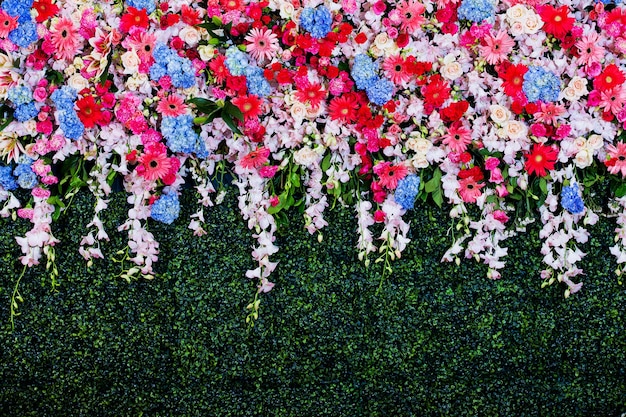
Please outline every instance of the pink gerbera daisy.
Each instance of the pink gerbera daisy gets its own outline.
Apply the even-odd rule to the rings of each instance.
[[[158,104],[156,109],[158,113],[165,117],[176,117],[185,114],[187,107],[182,97],[176,94],[172,94],[168,96],[161,99]]]
[[[477,181],[475,177],[471,176],[470,177],[459,180],[459,188],[458,192],[464,202],[469,203],[475,203],[482,194],[481,190],[485,185]]]
[[[167,157],[167,149],[162,143],[158,142],[146,146],[144,154],[139,159],[139,164],[137,167],[137,173],[141,176],[150,181],[161,179],[169,173],[172,167],[171,159]]]
[[[383,69],[387,77],[396,85],[403,84],[410,80],[411,74],[408,70],[406,63],[406,60],[399,55],[392,55],[385,59],[383,63]]]
[[[67,18],[60,18],[53,26],[50,32],[50,41],[55,50],[54,54],[56,59],[73,60],[78,50],[80,43],[80,36],[71,19]]]
[[[472,140],[471,135],[471,131],[465,127],[462,123],[457,122],[448,128],[448,132],[443,136],[443,144],[448,146],[452,152],[460,154],[466,151],[467,146]]]
[[[622,110],[626,101],[626,91],[622,85],[610,89],[602,91],[600,91],[600,97],[598,105],[606,112],[610,112],[616,115]]]
[[[484,44],[479,47],[480,53],[485,59],[487,63],[494,65],[502,61],[507,59],[507,55],[511,52],[515,44],[512,38],[504,30],[500,30],[494,37],[492,34],[487,35],[483,40]]]
[[[547,124],[556,125],[557,121],[557,118],[561,116],[565,113],[565,109],[563,105],[552,103],[541,103],[540,108],[534,115],[536,121]]]
[[[396,9],[399,14],[401,25],[401,31],[411,33],[421,28],[419,27],[427,21],[423,16],[425,9],[424,5],[414,0],[410,0],[408,1],[404,0],[397,4]]]
[[[249,34],[244,38],[248,42],[247,47],[247,52],[258,61],[263,61],[264,59],[271,60],[276,54],[279,49],[277,35],[273,33],[270,29],[252,28]]]
[[[263,147],[251,152],[243,157],[240,161],[240,165],[244,168],[249,169],[257,169],[263,166],[268,160],[270,153],[270,149]]]
[[[307,82],[304,86],[296,92],[295,97],[302,103],[309,102],[312,108],[315,110],[326,97],[326,92],[319,83],[313,83]]]
[[[374,173],[379,176],[380,180],[379,182],[380,186],[384,187],[390,190],[394,190],[398,186],[398,181],[405,177],[409,173],[407,168],[404,164],[393,165],[389,162],[382,162],[374,166],[373,169]]]
[[[141,61],[147,65],[151,65],[154,61],[153,54],[154,47],[156,43],[156,35],[143,30],[139,30],[135,31],[132,31],[124,41],[124,46],[128,49],[134,49],[141,60]]]
[[[10,32],[18,27],[18,17],[14,17],[10,15],[3,10],[0,10],[0,38],[6,38]]]
[[[577,61],[581,64],[589,66],[595,63],[599,63],[605,56],[605,49],[599,43],[600,39],[600,35],[594,31],[586,35],[582,36],[580,40],[575,43],[575,47],[578,48],[579,54]]]
[[[626,177],[626,143],[618,143],[617,146],[611,145],[607,145],[608,159],[604,162],[607,167],[608,171],[612,174],[616,174],[620,173],[622,177]]]

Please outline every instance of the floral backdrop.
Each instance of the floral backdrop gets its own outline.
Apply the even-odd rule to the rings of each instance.
[[[521,230],[537,212],[542,224],[543,285],[564,282],[566,297],[582,288],[579,245],[588,241],[587,225],[595,223],[602,212],[617,215],[615,245],[610,250],[620,264],[626,262],[626,147],[622,128],[626,120],[626,9],[612,1],[370,0],[211,0],[198,2],[145,0],[3,0],[0,9],[0,215],[31,220],[33,229],[18,238],[24,267],[45,262],[53,281],[57,274],[51,223],[61,215],[79,189],[86,187],[95,197],[94,215],[83,234],[80,250],[88,264],[104,256],[99,245],[112,232],[128,233],[128,246],[113,255],[128,265],[122,278],[153,278],[160,247],[147,227],[153,221],[170,224],[180,216],[179,195],[184,185],[195,189],[200,209],[187,220],[196,235],[205,234],[204,211],[222,200],[227,177],[239,188],[239,208],[256,241],[251,253],[258,266],[245,274],[258,282],[258,293],[271,291],[275,232],[285,222],[287,209],[301,212],[308,231],[323,242],[324,212],[337,204],[352,206],[358,223],[358,257],[367,264],[378,262],[387,273],[408,243],[409,224],[402,218],[418,199],[450,207],[450,247],[441,260],[457,262],[469,257],[488,264],[488,278],[499,279],[507,257],[506,238]],[[120,180],[129,204],[128,216],[117,230],[105,230],[99,217],[115,182]],[[602,181],[610,183],[609,207],[602,207],[591,191],[593,185]],[[249,319],[257,318],[260,299],[255,295]],[[12,313],[20,294],[15,286]]]

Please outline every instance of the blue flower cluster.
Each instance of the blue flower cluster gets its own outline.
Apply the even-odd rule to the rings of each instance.
[[[235,76],[246,75],[246,85],[249,93],[262,97],[267,97],[271,92],[271,86],[265,77],[262,69],[250,63],[247,55],[235,47],[230,47],[226,52],[225,66],[226,66],[231,74]]]
[[[172,85],[177,88],[189,88],[196,84],[195,71],[192,62],[188,59],[180,56],[174,51],[162,43],[158,43],[154,48],[153,55],[155,62],[150,68],[150,76],[152,80],[158,81],[163,76],[168,75],[171,79]]]
[[[16,167],[13,171],[13,175],[17,178],[17,183],[21,188],[26,189],[33,189],[38,183],[36,174],[32,171],[31,166],[33,161],[29,158],[26,157],[21,159]]]
[[[314,38],[319,39],[324,38],[331,30],[333,19],[330,10],[321,4],[315,8],[304,8],[300,16],[300,26]]]
[[[358,89],[365,90],[370,101],[375,104],[381,106],[387,103],[392,97],[394,90],[394,86],[392,82],[382,78],[378,75],[379,65],[366,55],[360,54],[355,57],[351,73],[353,79]]]
[[[154,0],[126,0],[126,2],[127,6],[132,7],[139,10],[144,9],[146,9],[147,14],[150,14],[155,11],[156,7]]]
[[[495,3],[491,0],[463,0],[457,12],[459,17],[457,18],[479,23],[485,20],[489,20],[495,16]]]
[[[0,186],[6,191],[10,191],[15,189],[18,187],[18,183],[16,182],[15,178],[12,173],[13,169],[9,166],[0,166]]]
[[[14,116],[18,121],[23,122],[30,120],[37,116],[39,112],[34,103],[31,90],[25,86],[18,86],[10,89],[7,93],[7,97],[16,107],[14,114]]]
[[[66,137],[72,139],[76,140],[80,138],[84,132],[85,129],[83,124],[78,117],[76,112],[74,109],[74,103],[77,97],[77,91],[68,86],[63,86],[52,93],[51,97],[58,111],[58,116],[60,127]]]
[[[568,211],[573,214],[581,214],[584,210],[584,202],[582,199],[578,184],[574,183],[573,185],[563,187],[561,194],[561,203],[562,207]]]
[[[419,176],[415,174],[411,174],[398,181],[398,184],[394,194],[394,199],[404,210],[408,210],[414,207],[415,200],[418,194],[421,180]]]
[[[0,7],[8,14],[14,17],[18,17],[18,22],[19,26],[10,32],[8,36],[9,40],[19,46],[24,48],[29,46],[38,40],[38,36],[35,22],[30,13],[33,4],[33,0],[5,0],[1,2]]]
[[[522,89],[526,96],[529,102],[543,101],[544,102],[552,102],[557,101],[560,93],[561,83],[558,76],[542,67],[536,66],[530,66],[528,70],[524,75],[524,79]]]
[[[180,211],[180,205],[177,194],[173,193],[164,194],[151,205],[151,216],[154,220],[170,225],[178,218]]]
[[[189,153],[194,153],[201,158],[205,158],[209,155],[204,142],[192,128],[193,118],[191,115],[181,115],[176,117],[163,117],[161,125],[161,132],[166,139],[166,143],[169,149],[173,152]]]

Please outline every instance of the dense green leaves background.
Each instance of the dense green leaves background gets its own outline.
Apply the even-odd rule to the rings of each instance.
[[[120,266],[109,260],[99,260],[89,270],[77,251],[80,237],[93,212],[91,197],[83,192],[57,223],[57,261],[61,274],[59,291],[53,294],[43,266],[29,269],[20,286],[24,299],[12,333],[9,321],[9,299],[20,268],[14,236],[27,232],[28,222],[0,219],[0,414],[19,416],[120,416],[125,415],[240,416],[468,416],[531,415],[554,416],[617,416],[626,411],[626,291],[613,274],[616,264],[607,251],[613,239],[614,220],[604,218],[592,230],[593,239],[582,248],[589,253],[582,264],[587,274],[582,292],[564,301],[562,288],[541,289],[538,225],[531,225],[527,233],[511,239],[508,266],[499,282],[485,279],[486,268],[468,260],[459,266],[438,262],[450,243],[446,233],[449,223],[445,210],[419,205],[412,214],[412,242],[377,296],[381,267],[373,264],[368,270],[356,258],[355,214],[344,208],[329,213],[323,244],[304,230],[302,221],[294,216],[278,236],[280,264],[272,278],[277,284],[272,292],[262,297],[261,317],[251,330],[244,321],[256,284],[243,276],[254,265],[249,253],[254,242],[238,213],[235,196],[231,192],[223,205],[207,210],[208,235],[194,238],[183,215],[173,226],[150,224],[162,247],[157,280],[127,283],[116,277]],[[125,217],[124,195],[116,195],[104,216],[113,240],[103,248],[108,257],[126,245],[123,233],[112,233]],[[180,202],[187,211],[195,205],[190,192]]]

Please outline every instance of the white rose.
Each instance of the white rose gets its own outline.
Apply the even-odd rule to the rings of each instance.
[[[525,16],[528,14],[528,9],[524,6],[520,4],[518,4],[514,6],[507,9],[506,14],[508,19],[512,22],[516,21],[520,21]]]
[[[532,13],[525,17],[523,21],[524,32],[527,34],[534,34],[538,32],[541,28],[543,26],[543,22],[540,18],[536,13]]]
[[[178,36],[188,45],[191,47],[193,47],[197,45],[201,37],[198,30],[191,26],[187,26],[181,29]]]
[[[308,119],[313,120],[320,116],[321,114],[325,113],[325,108],[326,107],[321,104],[314,108],[311,106],[306,106],[306,116]]]
[[[593,150],[597,150],[601,149],[604,145],[604,141],[602,137],[602,136],[595,134],[591,134],[587,140],[587,146]]]
[[[417,138],[410,137],[406,142],[406,148],[412,151],[417,152]]]
[[[5,69],[9,69],[13,67],[13,61],[11,57],[10,56],[0,52],[0,68]]]
[[[314,150],[307,146],[305,146],[299,150],[294,153],[294,160],[297,164],[308,167],[316,163],[319,159],[319,154]]]
[[[392,42],[388,35],[387,34],[383,32],[384,33],[380,33],[375,37],[374,41],[374,45],[375,45],[381,49],[385,49],[387,48],[389,43]]]
[[[415,151],[422,154],[426,155],[428,151],[433,147],[432,142],[426,139],[422,138],[418,138],[416,141],[416,146]]]
[[[212,59],[214,57],[215,53],[215,49],[213,46],[209,45],[200,45],[197,49],[199,54],[202,61],[208,61]]]
[[[420,169],[425,168],[429,166],[429,163],[425,155],[420,154],[416,154],[412,159],[411,157],[410,162],[415,169]]]
[[[573,88],[578,96],[581,96],[587,94],[588,92],[587,88],[588,80],[584,78],[577,76],[576,76],[572,78],[572,79],[567,86]]]
[[[281,18],[286,19],[290,19],[294,16],[295,9],[292,3],[288,1],[282,1],[280,4],[280,14]]]
[[[25,130],[27,134],[33,136],[37,135],[37,122],[33,119],[31,119],[23,123],[24,130]]]
[[[523,24],[521,23],[523,22],[516,21],[511,23],[510,28],[511,33],[515,38],[515,36],[519,36],[525,33],[525,29]]]
[[[511,118],[511,112],[503,106],[497,105],[491,105],[489,108],[491,114],[490,115],[491,120],[500,125],[502,125]]]
[[[445,64],[441,69],[441,75],[445,78],[452,81],[460,77],[463,73],[462,67],[457,61]]]
[[[384,50],[375,45],[372,45],[369,50],[370,53],[375,57],[382,57],[384,54]]]
[[[587,148],[587,142],[585,138],[583,137],[577,137],[574,141],[574,146],[575,146],[577,151]]]
[[[134,74],[138,72],[138,67],[141,62],[139,57],[134,49],[130,49],[121,56],[122,63],[124,67],[123,73],[130,75]]]
[[[84,89],[89,87],[89,82],[83,76],[78,73],[76,73],[69,78],[67,82],[69,86],[76,90],[76,91],[80,91]]]
[[[593,154],[586,149],[583,149],[577,153],[574,160],[575,163],[578,168],[585,168],[591,165],[593,161]]]
[[[565,99],[571,102],[577,102],[580,97],[575,89],[569,86],[563,90],[562,94]]]
[[[294,101],[291,106],[290,112],[292,117],[300,124],[307,115],[307,110],[306,105],[298,101]]]
[[[508,138],[514,140],[520,139],[526,137],[528,132],[526,125],[519,121],[513,120],[509,120],[504,123],[503,127]]]

